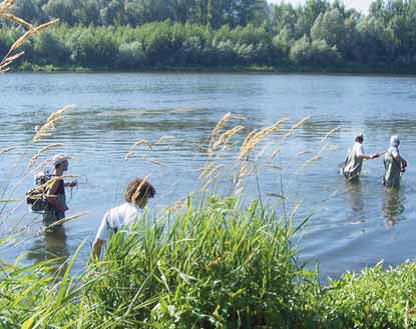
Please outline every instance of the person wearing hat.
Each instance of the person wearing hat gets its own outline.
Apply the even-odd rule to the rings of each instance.
[[[357,181],[361,172],[363,160],[376,159],[380,155],[377,153],[369,155],[365,154],[364,150],[363,145],[364,138],[362,134],[357,134],[355,138],[355,142],[350,152],[349,152],[342,168],[342,173],[348,181]]]
[[[67,155],[60,154],[53,157],[51,161],[53,166],[52,179],[53,181],[51,186],[48,191],[47,200],[49,204],[49,209],[44,212],[43,217],[43,222],[46,227],[50,226],[57,221],[65,218],[65,211],[69,209],[66,204],[65,187],[74,187],[76,184],[76,182],[69,182],[65,183],[62,177],[64,172],[68,170],[69,163],[68,160],[70,159]]]
[[[387,187],[400,188],[400,183],[401,173],[406,172],[407,162],[400,154],[399,150],[400,140],[397,135],[393,135],[390,139],[390,146],[386,153],[384,157],[384,161],[385,173],[383,177],[383,185]]]

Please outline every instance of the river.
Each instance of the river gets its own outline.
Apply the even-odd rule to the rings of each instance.
[[[375,76],[267,74],[126,73],[60,74],[0,74],[0,149],[15,146],[15,150],[0,156],[1,199],[15,199],[10,203],[1,203],[0,237],[25,229],[13,242],[0,248],[0,258],[10,262],[23,253],[21,262],[33,262],[58,256],[67,257],[85,240],[76,268],[80,268],[87,256],[97,228],[105,210],[122,202],[123,190],[128,180],[136,176],[148,176],[157,191],[156,198],[150,202],[149,209],[159,213],[177,200],[200,187],[198,170],[211,160],[206,150],[211,132],[220,118],[229,111],[246,119],[232,119],[226,126],[245,125],[245,134],[251,130],[273,125],[278,119],[290,118],[279,131],[267,136],[256,152],[265,147],[255,170],[257,179],[247,179],[242,199],[248,202],[260,193],[264,202],[281,212],[282,200],[274,195],[284,192],[288,214],[299,204],[295,217],[297,224],[310,215],[309,220],[296,241],[301,261],[319,262],[320,277],[336,276],[347,270],[354,271],[383,260],[390,266],[414,257],[415,251],[415,203],[416,123],[416,77]],[[80,175],[78,188],[68,192],[69,216],[87,210],[89,214],[65,224],[64,231],[57,235],[41,234],[41,216],[28,212],[23,193],[33,185],[32,171],[27,168],[29,160],[37,150],[52,143],[61,143],[65,145],[41,156],[37,163],[58,152],[72,156],[69,173]],[[387,192],[380,183],[383,170],[382,159],[366,162],[360,185],[347,185],[336,169],[352,145],[356,131],[365,135],[364,147],[367,153],[380,152],[387,148],[390,134],[399,134],[402,140],[400,151],[410,164],[398,193]],[[232,139],[236,144],[217,161],[225,166],[222,177],[208,187],[210,191],[222,193],[227,190],[239,145],[245,137],[241,132]],[[57,131],[35,144],[31,143],[36,127],[42,125],[50,113],[67,104],[76,104],[57,125]],[[125,159],[134,142],[144,139],[153,144],[152,151],[144,143],[135,149],[135,156]],[[305,116],[310,119],[290,134],[290,128]],[[273,160],[269,160],[277,146],[282,149]]]

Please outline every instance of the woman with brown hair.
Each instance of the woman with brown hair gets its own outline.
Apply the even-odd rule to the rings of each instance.
[[[141,211],[146,205],[149,198],[153,198],[156,192],[154,187],[145,179],[135,178],[127,186],[124,196],[126,202],[119,206],[111,209],[106,212],[98,229],[95,240],[92,247],[92,251],[94,259],[98,259],[100,255],[103,243],[107,240],[109,232],[116,232],[121,227],[131,227],[139,218]]]

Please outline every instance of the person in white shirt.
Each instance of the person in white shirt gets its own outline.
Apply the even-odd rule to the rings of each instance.
[[[363,145],[364,138],[362,134],[357,134],[355,138],[355,143],[352,149],[347,156],[342,169],[342,173],[348,181],[357,181],[361,172],[363,161],[364,160],[374,159],[379,157],[378,153],[367,155],[364,150]]]
[[[153,198],[156,192],[154,187],[145,179],[135,178],[127,186],[124,196],[126,202],[119,206],[111,209],[106,212],[98,229],[92,248],[92,252],[94,259],[98,259],[100,255],[103,243],[107,240],[110,232],[116,232],[120,227],[129,228],[139,219],[141,211],[146,205],[149,198]]]

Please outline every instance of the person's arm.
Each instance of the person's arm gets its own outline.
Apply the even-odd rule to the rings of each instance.
[[[362,154],[358,156],[360,159],[369,160],[375,158],[373,157],[375,156],[371,155]]]
[[[67,210],[68,209],[65,204],[63,204],[58,200],[57,196],[57,192],[59,188],[60,182],[61,181],[60,179],[56,179],[50,188],[46,197],[47,201],[56,209],[63,212]]]
[[[104,241],[100,239],[96,239],[93,244],[92,247],[92,252],[93,258],[96,262],[99,259],[103,243],[104,243]]]
[[[99,227],[97,232],[96,237],[92,246],[92,253],[94,261],[99,259],[103,243],[107,239],[108,231],[108,211],[104,216]]]
[[[365,154],[363,147],[362,146],[358,148],[356,152],[357,157],[360,159],[368,160],[378,158],[379,156],[379,154],[377,153],[369,155]]]

